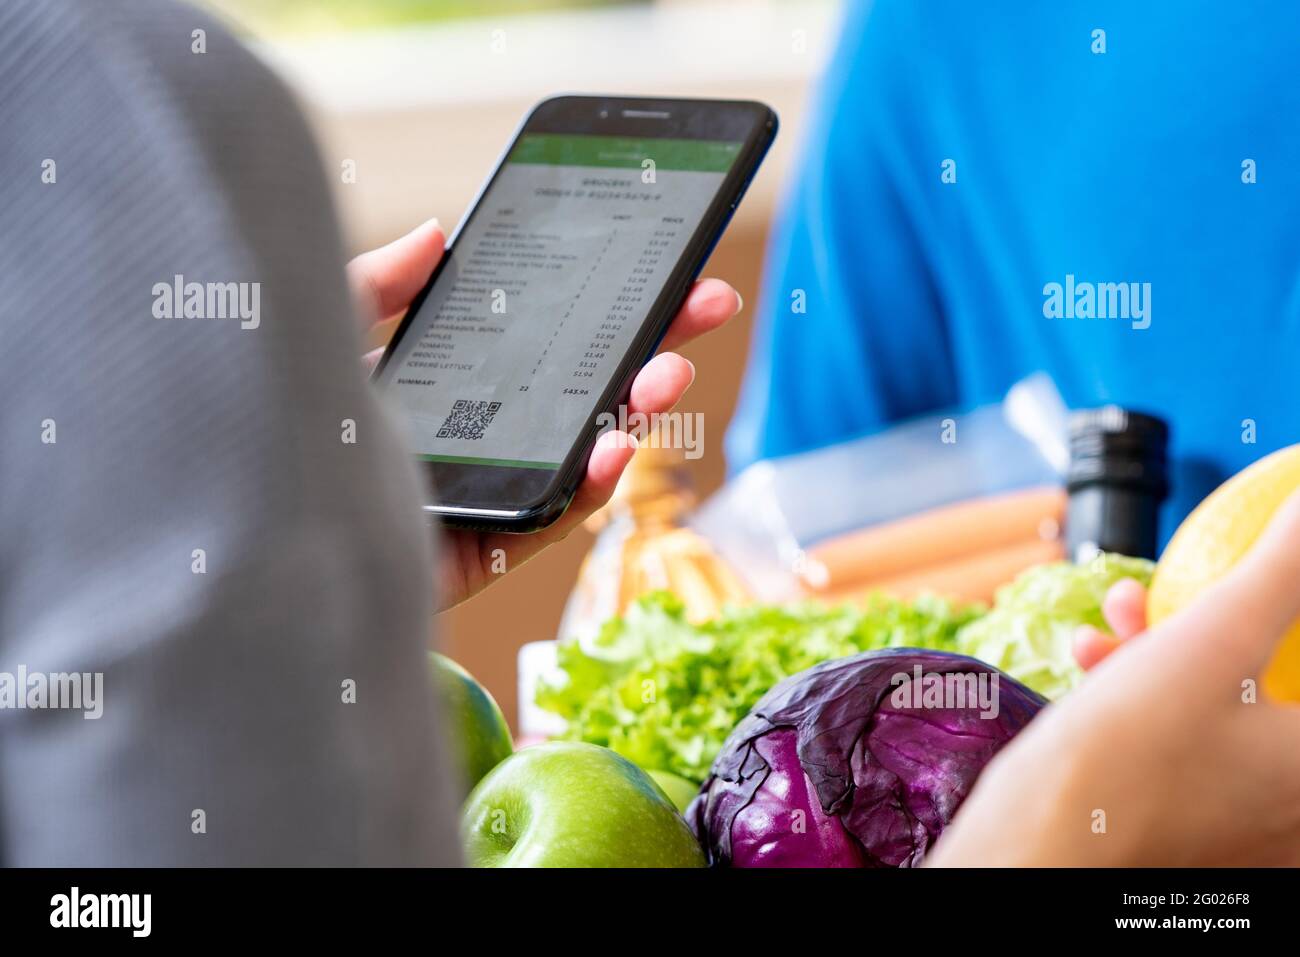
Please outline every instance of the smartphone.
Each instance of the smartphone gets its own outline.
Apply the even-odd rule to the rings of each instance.
[[[758,102],[560,95],[532,109],[452,237],[441,262],[398,326],[373,374],[378,386],[405,420],[411,446],[428,478],[425,511],[453,525],[493,531],[528,532],[543,528],[563,514],[583,478],[600,425],[626,401],[636,372],[650,359],[750,183],[777,131],[777,116]]]

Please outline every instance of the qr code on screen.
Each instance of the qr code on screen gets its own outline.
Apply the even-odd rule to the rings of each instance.
[[[494,402],[459,399],[454,402],[450,412],[436,434],[436,438],[448,438],[475,441],[482,439],[485,430],[501,407],[501,402]]]

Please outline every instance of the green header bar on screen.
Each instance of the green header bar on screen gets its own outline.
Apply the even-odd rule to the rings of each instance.
[[[739,142],[662,138],[631,138],[573,134],[524,134],[508,158],[513,163],[642,169],[645,159],[653,160],[655,169],[726,173],[744,145]]]

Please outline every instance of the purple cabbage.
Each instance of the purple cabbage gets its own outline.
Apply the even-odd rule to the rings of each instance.
[[[732,731],[686,815],[713,865],[747,867],[907,867],[918,865],[968,794],[984,765],[1048,703],[1042,696],[977,659],[943,652],[901,648],[873,651],[816,665],[777,684]]]

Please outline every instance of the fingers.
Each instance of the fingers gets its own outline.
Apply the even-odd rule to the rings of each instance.
[[[1083,625],[1076,632],[1072,647],[1073,656],[1080,667],[1086,671],[1092,669],[1120,646],[1122,640],[1093,626]]]
[[[1135,579],[1121,579],[1109,588],[1102,602],[1102,614],[1112,632],[1108,632],[1090,625],[1080,626],[1074,635],[1072,653],[1077,663],[1085,670],[1091,670],[1124,642],[1146,630],[1146,609],[1147,589]]]
[[[508,567],[514,568],[567,535],[608,501],[636,449],[636,439],[621,431],[609,431],[598,438],[588,462],[587,473],[566,513],[548,528],[529,535],[458,536],[455,540],[463,552],[474,551],[473,565],[485,569],[487,556],[504,549]],[[384,284],[382,277],[402,272],[397,266],[409,260],[401,248],[412,240],[410,236],[356,259],[349,270],[355,285],[370,287],[368,295],[377,304],[374,311],[382,317],[401,308],[419,291],[443,250],[440,230],[433,245],[437,253],[417,282],[407,273],[404,282]],[[654,414],[671,410],[695,380],[695,366],[674,352],[664,351],[647,363],[634,380],[628,402],[629,413]],[[719,326],[739,312],[742,298],[726,283],[711,279],[696,283],[665,336],[662,347],[668,350]],[[484,587],[485,572],[471,585],[463,581],[446,591],[452,603]],[[393,308],[395,300],[406,299]]]
[[[424,286],[444,251],[445,238],[437,219],[431,219],[404,236],[380,248],[359,255],[348,264],[348,277],[359,306],[364,311],[363,322],[367,326],[404,310]]]
[[[722,325],[728,320],[739,313],[743,307],[743,301],[740,296],[731,286],[719,279],[710,278],[696,282],[681,309],[668,329],[661,346],[662,351],[673,350],[697,337]]]
[[[607,503],[637,448],[637,439],[624,432],[612,430],[599,435],[588,462],[586,478],[580,485],[569,508],[561,518],[538,536],[531,537],[542,539],[542,545],[561,539],[598,509]]]
[[[595,444],[588,465],[587,477],[575,497],[571,511],[585,510],[587,514],[604,505],[612,494],[623,472],[632,459],[637,447],[637,439],[626,433],[613,430],[600,436]]]
[[[1135,579],[1127,578],[1119,581],[1110,587],[1103,601],[1102,612],[1115,637],[1121,640],[1126,640],[1139,634],[1146,629],[1147,619],[1146,613],[1147,589]]]
[[[365,353],[362,357],[362,361],[363,367],[367,373],[372,373],[384,351],[384,347],[380,347]]]
[[[674,353],[660,353],[641,369],[633,383],[629,400],[629,413],[641,413],[647,415],[669,411],[676,405],[693,382],[696,374],[694,365],[684,358]]]
[[[484,537],[482,548],[485,554],[497,548],[505,549],[509,567],[515,568],[543,549],[561,540],[609,500],[623,472],[635,453],[637,446],[636,438],[617,430],[604,433],[597,439],[589,460],[586,477],[579,487],[570,505],[563,515],[551,525],[537,533],[525,535],[492,535]]]
[[[485,555],[498,548],[505,550],[509,567],[516,567],[544,548],[562,539],[608,501],[637,447],[637,440],[626,432],[612,430],[599,435],[589,459],[586,475],[564,515],[550,526],[534,534],[524,536],[510,535],[491,535],[481,539],[481,549]],[[634,381],[629,400],[629,414],[640,413],[647,415],[668,411],[678,402],[694,380],[695,372],[693,364],[675,353],[662,353],[652,359],[640,372]]]
[[[1195,604],[1199,605],[1216,592],[1220,592],[1217,608],[1220,619],[1229,615],[1224,606],[1232,606],[1231,618],[1247,640],[1243,649],[1263,661],[1267,659],[1280,638],[1300,617],[1300,491],[1290,497],[1277,512],[1253,547],[1220,584]]]
[[[1280,508],[1255,544],[1227,575],[1177,614],[1161,624],[1160,630],[1178,634],[1179,640],[1200,642],[1202,648],[1228,653],[1249,670],[1261,668],[1269,659],[1281,638],[1300,615],[1300,493],[1296,493]]]

